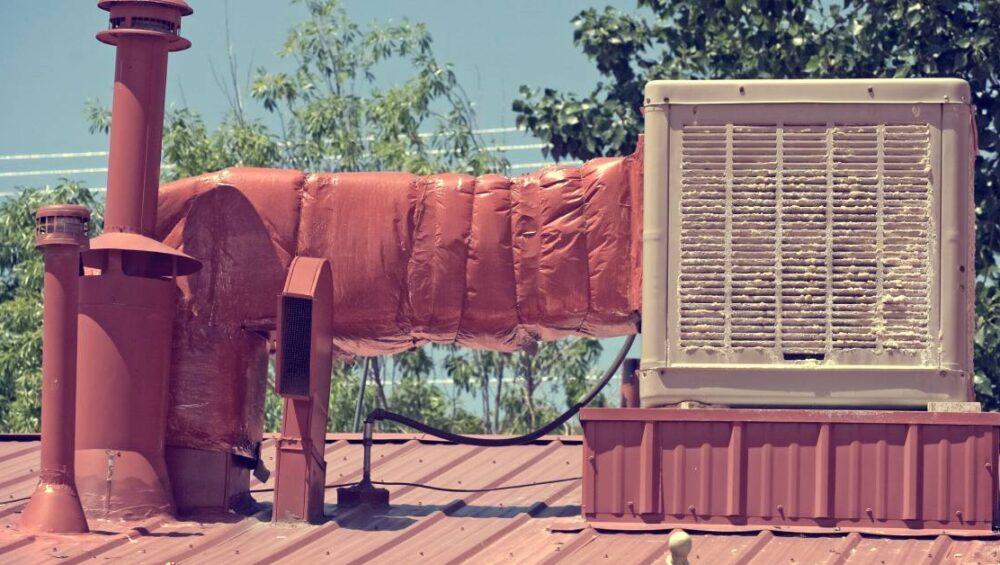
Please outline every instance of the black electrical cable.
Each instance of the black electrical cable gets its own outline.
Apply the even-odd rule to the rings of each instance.
[[[404,482],[371,481],[371,484],[386,486],[405,486],[445,492],[460,493],[470,493],[491,492],[526,488],[582,480],[581,476],[561,478],[537,481],[528,483],[481,488],[458,488],[446,487],[422,483]],[[360,484],[357,482],[324,485],[326,489],[346,487],[350,487]],[[250,493],[256,493],[273,492],[275,488],[261,488],[257,489],[251,489]],[[26,500],[31,497],[27,497],[19,500]]]
[[[349,483],[329,484],[324,486],[325,489],[345,487],[351,487],[360,484],[357,482],[347,482]],[[276,488],[272,487],[267,487],[265,488],[260,488],[252,489],[248,492],[255,493],[259,493],[274,492]]]
[[[453,493],[474,493],[489,492],[528,488],[538,486],[583,480],[581,476],[556,479],[544,480],[530,483],[481,488],[458,488],[444,487],[420,483],[400,482],[372,481],[372,484],[387,486],[406,486]]]
[[[475,437],[457,434],[428,425],[399,414],[378,408],[369,413],[365,421],[369,430],[376,421],[387,420],[454,443],[487,447],[494,447],[520,445],[531,443],[559,428],[577,414],[579,410],[589,404],[611,380],[624,360],[635,339],[635,335],[629,335],[615,358],[605,371],[598,383],[580,400],[559,416],[541,428],[524,435],[506,438],[489,438]]]

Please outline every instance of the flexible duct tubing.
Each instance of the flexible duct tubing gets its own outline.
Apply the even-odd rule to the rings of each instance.
[[[274,327],[276,299],[294,255],[327,258],[333,270],[335,347],[343,356],[391,354],[431,342],[453,342],[475,348],[512,352],[538,341],[574,335],[605,337],[637,333],[640,289],[642,162],[641,144],[634,155],[596,159],[576,167],[556,166],[521,176],[442,174],[421,177],[404,173],[305,173],[289,170],[234,168],[168,183],[159,190],[157,237],[203,262],[201,271],[178,280],[182,295],[174,327],[167,439],[169,445],[201,449],[226,450],[259,442],[263,427],[263,397],[266,384],[266,342],[255,329]]]

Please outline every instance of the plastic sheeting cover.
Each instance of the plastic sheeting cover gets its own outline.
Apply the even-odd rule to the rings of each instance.
[[[203,270],[178,280],[182,295],[174,330],[168,441],[171,445],[208,449],[226,449],[259,441],[262,430],[266,340],[252,329],[273,327],[276,304],[292,256],[328,258],[333,269],[335,346],[345,355],[375,355],[399,352],[430,341],[512,352],[533,342],[573,335],[612,336],[636,333],[639,310],[642,146],[632,156],[596,159],[578,167],[554,167],[516,178],[491,175],[476,177],[451,173],[420,177],[404,173],[306,173],[286,170],[234,168],[173,182],[160,188],[157,237],[204,262]]]

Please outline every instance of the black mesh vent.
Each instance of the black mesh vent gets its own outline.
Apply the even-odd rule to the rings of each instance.
[[[311,347],[311,333],[312,301],[308,299],[284,296],[282,300],[282,326],[280,330],[281,365],[279,369],[280,373],[277,382],[279,395],[304,396],[309,395],[309,382]]]
[[[141,29],[162,32],[176,35],[178,31],[178,26],[173,22],[157,18],[141,17],[136,16],[131,18],[131,22],[128,22],[125,17],[114,17],[109,20],[109,29]]]
[[[136,29],[143,29],[174,34],[176,33],[176,25],[172,22],[155,18],[139,17],[132,17],[132,27]]]
[[[85,238],[88,228],[88,221],[78,216],[44,216],[36,219],[36,236],[41,237],[41,236],[57,234],[68,234]]]

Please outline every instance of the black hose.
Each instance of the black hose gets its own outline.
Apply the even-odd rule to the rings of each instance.
[[[488,447],[510,446],[531,443],[559,428],[577,414],[579,410],[589,404],[611,380],[624,360],[635,339],[635,335],[630,335],[626,339],[615,358],[605,371],[598,383],[580,400],[559,416],[541,428],[524,435],[506,438],[491,438],[475,437],[457,434],[422,423],[397,413],[378,408],[369,413],[365,421],[368,425],[381,420],[391,421],[419,431],[454,443]]]

